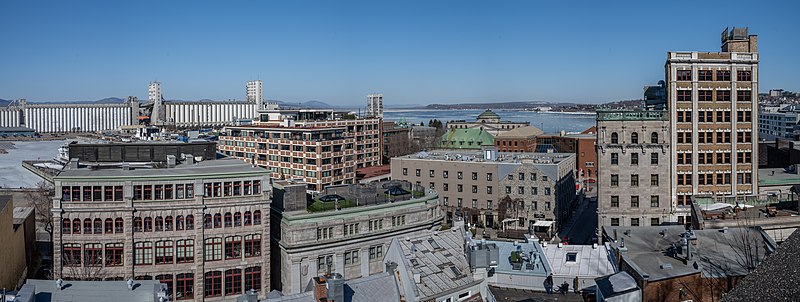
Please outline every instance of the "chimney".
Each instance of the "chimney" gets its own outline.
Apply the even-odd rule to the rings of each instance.
[[[332,273],[332,274],[320,276],[314,278],[315,283],[314,286],[314,301],[337,302],[344,302],[344,279],[342,275],[337,273]]]
[[[73,158],[69,161],[68,166],[69,168],[73,169],[77,169],[79,166],[79,158]]]
[[[191,165],[195,164],[194,163],[194,156],[193,156],[190,154],[184,154],[184,159],[186,164]]]
[[[176,165],[176,157],[173,155],[167,155],[166,160],[167,158],[167,167],[170,168],[174,168]]]

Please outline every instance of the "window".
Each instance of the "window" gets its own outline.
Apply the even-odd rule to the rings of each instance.
[[[692,91],[690,90],[677,90],[677,94],[676,97],[678,102],[691,102],[692,100]]]
[[[638,165],[639,161],[638,153],[631,153],[631,165]]]
[[[751,81],[752,79],[751,71],[747,70],[738,70],[737,73],[737,81]]]
[[[435,177],[435,171],[433,170],[429,170],[429,177]]]
[[[247,226],[252,225],[252,214],[250,211],[246,211],[244,214],[244,226]]]
[[[345,265],[351,265],[360,263],[359,260],[359,251],[357,250],[352,250],[350,251],[345,251],[344,256],[345,260],[344,258]]]
[[[260,225],[261,223],[261,219],[262,219],[261,215],[261,211],[259,210],[257,210],[253,212],[253,224],[256,225]]]
[[[618,186],[619,184],[619,178],[618,174],[611,174],[611,186],[614,187]]]
[[[261,266],[254,266],[256,267],[245,268],[245,288],[249,290],[261,291]]]
[[[242,236],[229,236],[225,238],[225,259],[235,259],[241,257],[242,245]]]
[[[335,267],[335,265],[333,261],[333,255],[321,255],[323,256],[318,256],[317,269],[319,271],[334,271]]]
[[[382,245],[375,245],[377,246],[373,246],[369,247],[369,259],[372,260],[382,260],[383,256]]]
[[[87,218],[88,219],[84,219],[83,226],[84,226],[83,230],[84,234],[92,234],[92,220]]]
[[[616,132],[612,132],[611,135],[611,144],[616,144],[620,143],[618,141],[618,134]]]
[[[224,216],[224,225],[226,228],[234,226],[233,225],[233,218],[231,213],[230,212],[226,212]]]
[[[98,243],[84,244],[84,266],[102,266],[103,262],[102,259],[102,255],[103,245]]]
[[[415,169],[415,176],[420,177],[421,175],[421,169]]]
[[[402,171],[402,175],[407,176],[408,174],[408,170],[407,168],[403,168]]]
[[[570,252],[566,253],[566,262],[576,262],[577,260],[577,252]]]
[[[611,165],[618,165],[619,161],[619,154],[617,153],[611,153]]]
[[[690,70],[677,70],[677,81],[692,81],[692,71]]]
[[[222,272],[218,271],[211,271],[204,274],[204,297],[210,297],[221,296],[222,288]]]
[[[356,223],[352,224],[345,224],[343,227],[343,234],[346,236],[350,236],[359,234],[359,223]]]
[[[619,226],[619,218],[611,218],[611,226]]]
[[[703,101],[708,102],[712,101],[712,90],[698,90],[698,101]]]
[[[443,191],[449,191],[449,184],[445,183],[443,185]]]
[[[731,77],[730,79],[731,74],[729,70],[717,70],[716,75],[716,80],[719,81],[730,81]]]
[[[492,181],[492,173],[487,173],[487,181]]]
[[[164,221],[164,230],[167,231],[172,231],[173,227],[173,217],[171,216],[167,216]]]
[[[658,174],[651,174],[651,186],[657,186],[659,185],[659,181]]]
[[[213,227],[216,228],[221,228],[222,226],[222,216],[220,213],[216,213],[213,217]]]
[[[80,266],[82,257],[81,252],[81,245],[76,243],[70,244],[64,244],[62,253],[64,266]]]
[[[630,196],[630,206],[633,208],[638,208],[639,206],[639,196]]]
[[[713,71],[709,70],[699,70],[698,73],[698,80],[701,81],[712,81],[713,79]]]
[[[163,217],[159,216],[157,216],[155,220],[155,230],[158,231],[163,231],[164,227],[164,224]]]
[[[525,190],[523,186],[519,186],[517,192],[517,194],[521,194],[519,195],[525,194],[524,191]]]
[[[650,140],[651,144],[658,144],[658,134],[657,132],[653,132],[652,131]]]
[[[654,196],[656,195],[652,196],[651,197],[651,207],[659,207],[659,196]]]
[[[229,269],[225,271],[225,295],[242,294],[242,269]]]
[[[492,186],[487,186],[486,190],[487,194],[492,194],[493,191],[492,188],[493,190]]]
[[[442,173],[442,177],[446,179],[447,178],[449,177],[448,173],[449,175],[448,171],[443,171]]]
[[[633,132],[631,135],[631,143],[634,144],[638,144],[638,134],[637,132]]]
[[[477,185],[472,185],[472,193],[477,193],[478,189],[477,190]]]
[[[153,221],[151,217],[145,217],[144,220],[144,231],[147,232],[152,232],[153,230]]]
[[[257,234],[250,235],[246,235],[244,238],[245,240],[244,249],[245,247],[244,254],[245,257],[256,257],[261,255],[261,235]]]
[[[639,226],[639,218],[631,218],[631,226]]]
[[[717,90],[716,93],[716,101],[719,102],[730,102],[731,100],[731,94],[730,90]]]
[[[738,90],[737,93],[737,101],[743,102],[747,102],[752,101],[752,95],[751,91],[747,90]]]
[[[654,152],[652,153],[651,154],[651,165],[658,165],[659,161],[659,154],[655,152]]]
[[[193,215],[187,215],[185,220],[186,228],[184,229],[189,230],[195,229],[194,228],[194,222]]]
[[[656,226],[660,225],[660,221],[659,218],[651,218],[650,221],[650,225],[652,226]]]
[[[175,298],[178,300],[186,300],[193,299],[194,279],[194,275],[191,273],[184,273],[176,275],[176,287]]]
[[[189,239],[185,240],[176,240],[176,263],[189,263],[194,262],[194,245],[193,240]]]
[[[619,196],[611,196],[610,206],[613,207],[619,207]]]
[[[63,219],[62,224],[62,233],[66,234],[70,234],[71,232],[71,220],[69,219]]]
[[[159,275],[156,275],[155,279],[161,283],[166,285],[167,287],[167,294],[170,299],[172,299],[173,283],[173,275],[171,274],[163,274]]]
[[[111,218],[107,218],[105,221],[104,225],[105,227],[105,233],[108,234],[113,234],[114,232],[113,221]]]
[[[548,196],[551,195],[551,188],[547,187],[545,188],[544,189],[544,195]]]
[[[213,238],[205,239],[204,244],[204,257],[205,261],[213,261],[222,260],[222,238],[217,237]]]
[[[463,173],[460,171],[458,171],[457,174],[457,179],[463,179]]]
[[[317,240],[324,240],[333,238],[333,227],[324,227],[320,228],[317,228]]]
[[[173,263],[174,253],[173,241],[166,240],[168,241],[160,241],[156,242],[155,248],[156,250],[155,254],[156,258],[155,259],[156,264],[169,264]]]
[[[135,252],[134,263],[137,265],[149,265],[153,263],[153,242],[136,242],[134,252]]]

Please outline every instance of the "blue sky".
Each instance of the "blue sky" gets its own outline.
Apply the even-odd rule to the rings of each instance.
[[[166,99],[243,99],[246,80],[263,79],[266,98],[287,101],[318,100],[338,105],[363,105],[369,92],[383,92],[386,105],[534,100],[596,103],[641,97],[642,86],[662,79],[667,50],[719,51],[719,34],[726,26],[750,27],[751,34],[759,34],[761,92],[773,88],[799,91],[799,1],[758,2],[746,1],[586,1],[225,1],[28,1],[0,0],[0,98],[39,101],[94,100],[106,97],[147,96],[147,82],[160,80]]]

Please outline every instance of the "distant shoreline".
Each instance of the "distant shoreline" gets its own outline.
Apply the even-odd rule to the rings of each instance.
[[[552,114],[559,114],[582,115],[596,115],[596,112],[578,111],[538,111],[518,109],[509,109],[497,108],[491,110],[504,111],[527,112],[535,113]],[[422,109],[416,108],[414,109],[384,109],[384,112],[416,112],[439,111],[461,111],[480,110],[484,109]]]

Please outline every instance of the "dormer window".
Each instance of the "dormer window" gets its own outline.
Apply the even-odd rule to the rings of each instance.
[[[566,262],[577,262],[577,252],[570,252],[566,254]]]

